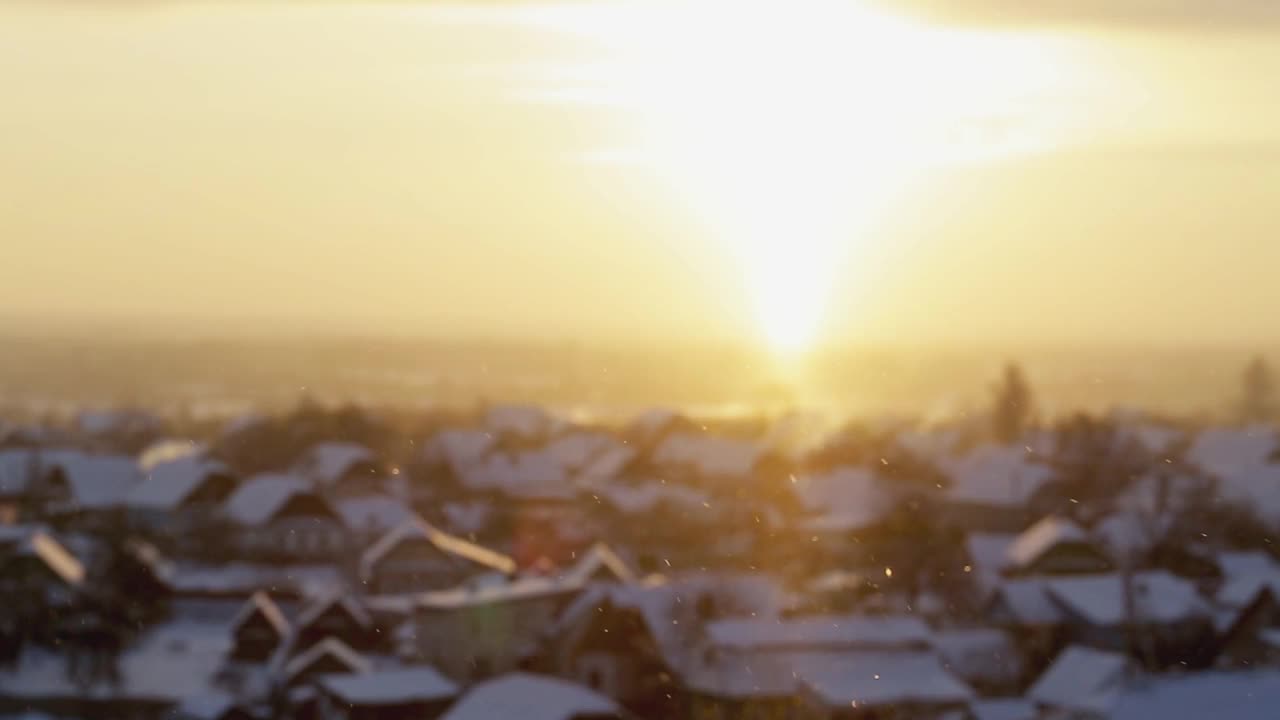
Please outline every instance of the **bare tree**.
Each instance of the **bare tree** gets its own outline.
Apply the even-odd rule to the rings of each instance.
[[[1245,369],[1242,376],[1242,394],[1239,411],[1240,419],[1246,423],[1266,422],[1275,418],[1275,384],[1270,366],[1262,356],[1255,356]]]
[[[999,441],[1006,443],[1015,442],[1021,437],[1029,424],[1032,408],[1032,394],[1024,374],[1017,364],[1011,363],[1006,366],[1002,378],[993,388],[994,404],[992,417],[994,434]]]

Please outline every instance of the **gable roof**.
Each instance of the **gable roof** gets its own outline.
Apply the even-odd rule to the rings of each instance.
[[[232,620],[233,632],[255,615],[262,615],[281,638],[287,636],[290,630],[290,625],[279,607],[266,592],[256,591],[249,599]]]
[[[708,645],[722,649],[762,651],[795,650],[811,650],[831,648],[874,650],[928,648],[930,641],[930,630],[919,618],[906,616],[831,615],[827,616],[809,616],[791,619],[769,618],[749,618],[721,620],[708,623],[705,628]]]
[[[1056,516],[1049,516],[1042,519],[1021,533],[1007,549],[1005,560],[1005,569],[1023,569],[1033,564],[1054,546],[1064,543],[1089,543],[1089,536],[1079,525],[1068,519]]]
[[[84,580],[86,573],[83,563],[61,543],[41,529],[34,529],[23,538],[15,549],[15,555],[34,557],[38,559],[68,585],[77,586]]]
[[[374,452],[364,445],[347,442],[323,442],[314,445],[307,450],[295,465],[295,471],[322,484],[333,484],[358,464],[378,462]]]
[[[1108,718],[1114,720],[1199,720],[1216,717],[1229,717],[1233,720],[1270,720],[1276,716],[1276,708],[1280,706],[1280,672],[1271,669],[1239,672],[1210,671],[1191,673],[1179,673],[1148,678],[1120,693],[1112,704]]]
[[[252,477],[236,489],[224,504],[224,511],[228,518],[242,525],[252,526],[268,522],[296,495],[308,495],[317,497],[308,482],[294,475],[264,474]]]
[[[952,481],[946,492],[948,500],[997,506],[1023,507],[1052,477],[1052,468],[1041,462],[1022,445],[1012,446],[987,445],[977,448],[958,458],[946,457],[940,461],[941,469]]]
[[[366,628],[372,626],[372,619],[364,607],[351,596],[345,593],[334,593],[317,600],[307,607],[296,619],[295,625],[298,630],[302,630],[314,622],[330,609],[336,606],[341,608],[354,620],[360,625]]]
[[[1118,625],[1128,621],[1125,578],[1119,573],[1098,574],[1046,579],[1043,584],[1050,598],[1062,608],[1095,625]],[[1134,574],[1131,579],[1133,611],[1139,619],[1148,622],[1173,622],[1198,617],[1209,617],[1209,609],[1192,582],[1163,571],[1149,571]]]
[[[854,530],[872,525],[893,509],[896,499],[872,469],[858,467],[842,467],[827,473],[798,476],[791,487],[806,509],[818,515],[804,526],[816,530]]]
[[[1106,709],[1120,690],[1126,673],[1130,667],[1130,660],[1122,654],[1107,652],[1079,646],[1071,646],[1063,650],[1027,692],[1027,697],[1039,704],[1057,708],[1085,710],[1098,712]]]
[[[841,708],[892,705],[901,703],[922,704],[958,704],[967,702],[976,695],[971,689],[944,669],[936,656],[928,651],[855,653],[835,655],[812,654],[793,662],[793,668],[808,694],[827,707]]]
[[[456,684],[431,667],[417,666],[408,668],[376,671],[361,674],[324,676],[317,683],[331,694],[352,705],[383,705],[438,701],[455,697],[460,690]]]
[[[348,528],[357,532],[386,532],[406,522],[419,518],[418,514],[411,509],[405,501],[385,495],[373,495],[338,499],[333,504],[334,508]]]
[[[367,660],[340,639],[333,637],[328,637],[291,659],[283,668],[284,677],[290,681],[324,656],[334,657],[353,673],[363,673],[369,671],[369,664]]]
[[[371,576],[377,563],[401,543],[413,539],[424,539],[445,554],[467,561],[476,565],[509,574],[515,570],[515,561],[502,554],[466,540],[441,531],[420,518],[415,517],[393,528],[365,551],[360,558],[360,574],[365,579]]]
[[[492,433],[484,430],[446,429],[435,434],[424,446],[422,456],[425,461],[444,463],[456,473],[460,473],[465,469],[479,463],[497,445],[497,437]]]
[[[92,454],[77,450],[63,449],[37,449],[20,448],[0,451],[0,495],[16,495],[27,491],[29,482],[43,480],[52,469],[59,469],[66,480],[74,503],[81,508],[110,508],[123,504],[132,487],[141,479],[138,467],[133,458],[122,455]]]
[[[988,607],[1001,607],[1011,615],[1016,624],[1029,625],[1049,625],[1059,623],[1063,618],[1063,612],[1047,595],[1044,578],[1032,578],[1004,579],[994,589]]]
[[[158,463],[151,467],[142,481],[131,490],[128,500],[130,506],[157,509],[172,509],[178,507],[212,475],[233,475],[230,468],[217,460],[197,455],[188,455],[180,458]]]
[[[674,433],[664,438],[653,451],[652,460],[661,465],[689,468],[706,478],[736,479],[745,477],[754,469],[763,452],[755,443],[717,436],[686,433]]]
[[[596,543],[573,564],[563,575],[563,579],[568,583],[584,584],[590,581],[599,571],[607,571],[615,581],[623,583],[630,583],[635,581],[635,575],[628,565],[608,546],[603,543]]]
[[[570,720],[581,715],[622,717],[623,711],[614,701],[585,687],[556,678],[525,673],[511,673],[476,685],[443,716],[441,720],[493,720],[497,718],[519,718],[523,720]]]

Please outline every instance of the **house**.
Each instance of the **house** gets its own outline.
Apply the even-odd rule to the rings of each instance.
[[[370,671],[370,666],[367,660],[340,639],[335,637],[327,637],[288,660],[282,668],[282,677],[287,687],[296,688],[325,676],[366,673]]]
[[[743,653],[860,650],[928,650],[931,646],[931,631],[919,618],[911,616],[876,616],[846,615],[842,616],[811,616],[787,619],[764,617],[727,619],[710,622],[703,629],[706,647],[715,653]]]
[[[320,720],[432,720],[442,715],[459,693],[458,686],[431,667],[418,666],[399,669],[375,670],[360,674],[321,675],[314,683],[320,695],[319,712]]]
[[[196,453],[177,458],[140,466],[144,478],[130,490],[127,501],[132,518],[142,526],[176,535],[197,533],[200,525],[216,517],[218,508],[234,491],[239,481],[237,475],[221,462]]]
[[[948,523],[962,530],[995,533],[1016,532],[1026,527],[1036,516],[1035,499],[1037,494],[1052,478],[1052,468],[1023,446],[1000,446],[986,445],[974,449],[959,457],[945,456],[939,463],[941,471],[952,481],[944,493],[944,506]]]
[[[487,572],[510,574],[515,571],[515,562],[510,558],[464,539],[442,532],[417,517],[402,523],[387,533],[361,555],[358,574],[364,586],[372,594],[410,593],[444,589],[458,586],[472,576]]]
[[[452,589],[423,593],[413,597],[412,624],[416,659],[433,665],[451,677],[460,680],[481,679],[502,673],[531,667],[544,652],[546,630],[581,591],[581,587],[550,578],[530,577],[510,581],[498,577]]]
[[[986,695],[1009,695],[1021,689],[1026,672],[1026,666],[1013,633],[996,628],[977,627],[939,630],[932,632],[932,644],[942,661],[943,667],[970,686]]]
[[[557,427],[559,423],[541,407],[529,405],[496,405],[487,409],[482,420],[484,428],[498,438],[501,443],[527,444],[549,436]]]
[[[1220,668],[1249,668],[1280,665],[1280,604],[1270,586],[1263,585],[1258,587],[1253,600],[1232,615],[1229,624],[1222,630],[1214,665]]]
[[[346,647],[361,651],[373,649],[380,643],[378,630],[369,611],[352,596],[347,594],[333,594],[315,601],[296,618],[293,632],[290,636],[288,650],[291,656],[306,651],[318,644],[330,639],[340,641]]]
[[[348,536],[345,524],[329,502],[312,488],[311,484],[295,475],[267,475],[254,476],[237,488],[224,504],[223,515],[234,526],[241,553],[263,560],[302,562],[333,559],[348,547]]]
[[[1105,716],[1116,695],[1123,690],[1127,676],[1134,670],[1130,659],[1122,654],[1081,647],[1073,646],[1065,649],[1027,692],[1027,697],[1041,709],[1090,716]]]
[[[744,481],[758,474],[766,455],[763,449],[753,442],[699,433],[677,432],[668,435],[658,442],[650,456],[652,463],[692,484],[714,485]]]
[[[607,544],[597,543],[578,557],[573,564],[562,575],[562,579],[570,584],[585,585],[592,583],[612,583],[629,584],[636,581],[635,572]]]
[[[929,652],[899,651],[891,652],[851,653],[832,658],[819,653],[798,658],[791,663],[800,683],[800,697],[810,717],[835,720],[879,720],[883,719],[940,720],[958,712],[963,713],[976,695],[971,689],[942,668],[936,656]]]
[[[350,534],[352,544],[356,547],[367,547],[375,543],[387,533],[404,524],[421,518],[404,500],[387,495],[375,494],[369,495],[338,498],[331,503],[342,519]]]
[[[28,625],[26,631],[55,633],[57,625],[74,611],[85,588],[86,569],[82,561],[48,532],[39,528],[23,528],[0,561],[0,590],[7,599],[6,605],[16,618]]]
[[[625,716],[623,710],[611,700],[586,688],[555,678],[525,673],[511,673],[475,685],[443,716],[443,720],[493,720],[497,718],[519,718],[523,720],[622,720]]]
[[[1106,572],[1112,569],[1112,562],[1100,545],[1092,540],[1082,528],[1070,520],[1055,516],[1048,516],[1022,532],[1006,550],[1002,572],[1007,575],[1051,575]]]
[[[385,490],[386,469],[381,461],[373,451],[361,444],[341,442],[326,442],[311,446],[294,465],[295,473],[314,482],[321,489],[337,497],[347,497],[381,493]]]
[[[679,624],[671,613],[673,596],[666,587],[609,584],[592,586],[566,607],[548,632],[551,651],[547,664],[557,675],[582,684],[615,700],[642,717],[674,717],[679,708],[673,701],[674,686],[673,667],[679,654]]]
[[[0,495],[16,498],[19,516],[35,519],[56,520],[61,523],[74,522],[91,525],[121,510],[130,490],[140,477],[136,463],[131,457],[120,455],[91,454],[76,450],[15,449],[0,452]]]
[[[441,430],[424,443],[412,473],[415,482],[410,486],[410,497],[415,503],[424,502],[442,496],[456,496],[464,486],[463,479],[484,461],[497,445],[497,437],[492,431],[456,428]]]
[[[1120,693],[1115,694],[1106,720],[1198,720],[1203,718],[1228,717],[1232,720],[1271,720],[1280,704],[1280,672],[1269,671],[1184,673],[1152,677],[1129,683]]]
[[[254,720],[254,716],[250,712],[237,702],[236,698],[222,691],[205,694],[192,696],[184,699],[174,708],[171,714],[172,720]]]
[[[256,592],[232,621],[231,628],[233,643],[229,659],[235,662],[266,663],[291,635],[291,626],[278,605],[264,592]]]

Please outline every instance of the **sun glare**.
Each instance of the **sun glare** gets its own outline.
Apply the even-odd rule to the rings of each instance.
[[[630,154],[651,165],[683,194],[718,236],[745,279],[763,341],[779,353],[793,354],[807,349],[819,335],[837,271],[841,282],[868,281],[877,268],[860,262],[873,242],[876,214],[903,183],[938,165],[1045,142],[1045,129],[1010,121],[1048,76],[1059,72],[1052,47],[1011,43],[1008,38],[973,38],[957,31],[922,26],[851,2],[810,0],[792,3],[656,2],[607,6],[593,10],[563,8],[540,19],[585,34],[604,45],[608,59],[597,69],[596,101],[623,106],[640,139]],[[862,276],[849,277],[848,265],[859,265]]]

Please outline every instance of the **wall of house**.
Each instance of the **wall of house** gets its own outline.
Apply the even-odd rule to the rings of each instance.
[[[419,658],[434,665],[447,675],[461,681],[484,678],[495,674],[521,669],[521,662],[541,648],[547,628],[551,626],[569,596],[564,593],[528,599],[482,605],[474,605],[448,610],[419,610],[415,618],[417,650]]]
[[[414,538],[400,543],[378,561],[370,579],[370,591],[376,593],[403,593],[445,589],[457,586],[475,569],[470,563],[446,554],[424,538]]]

